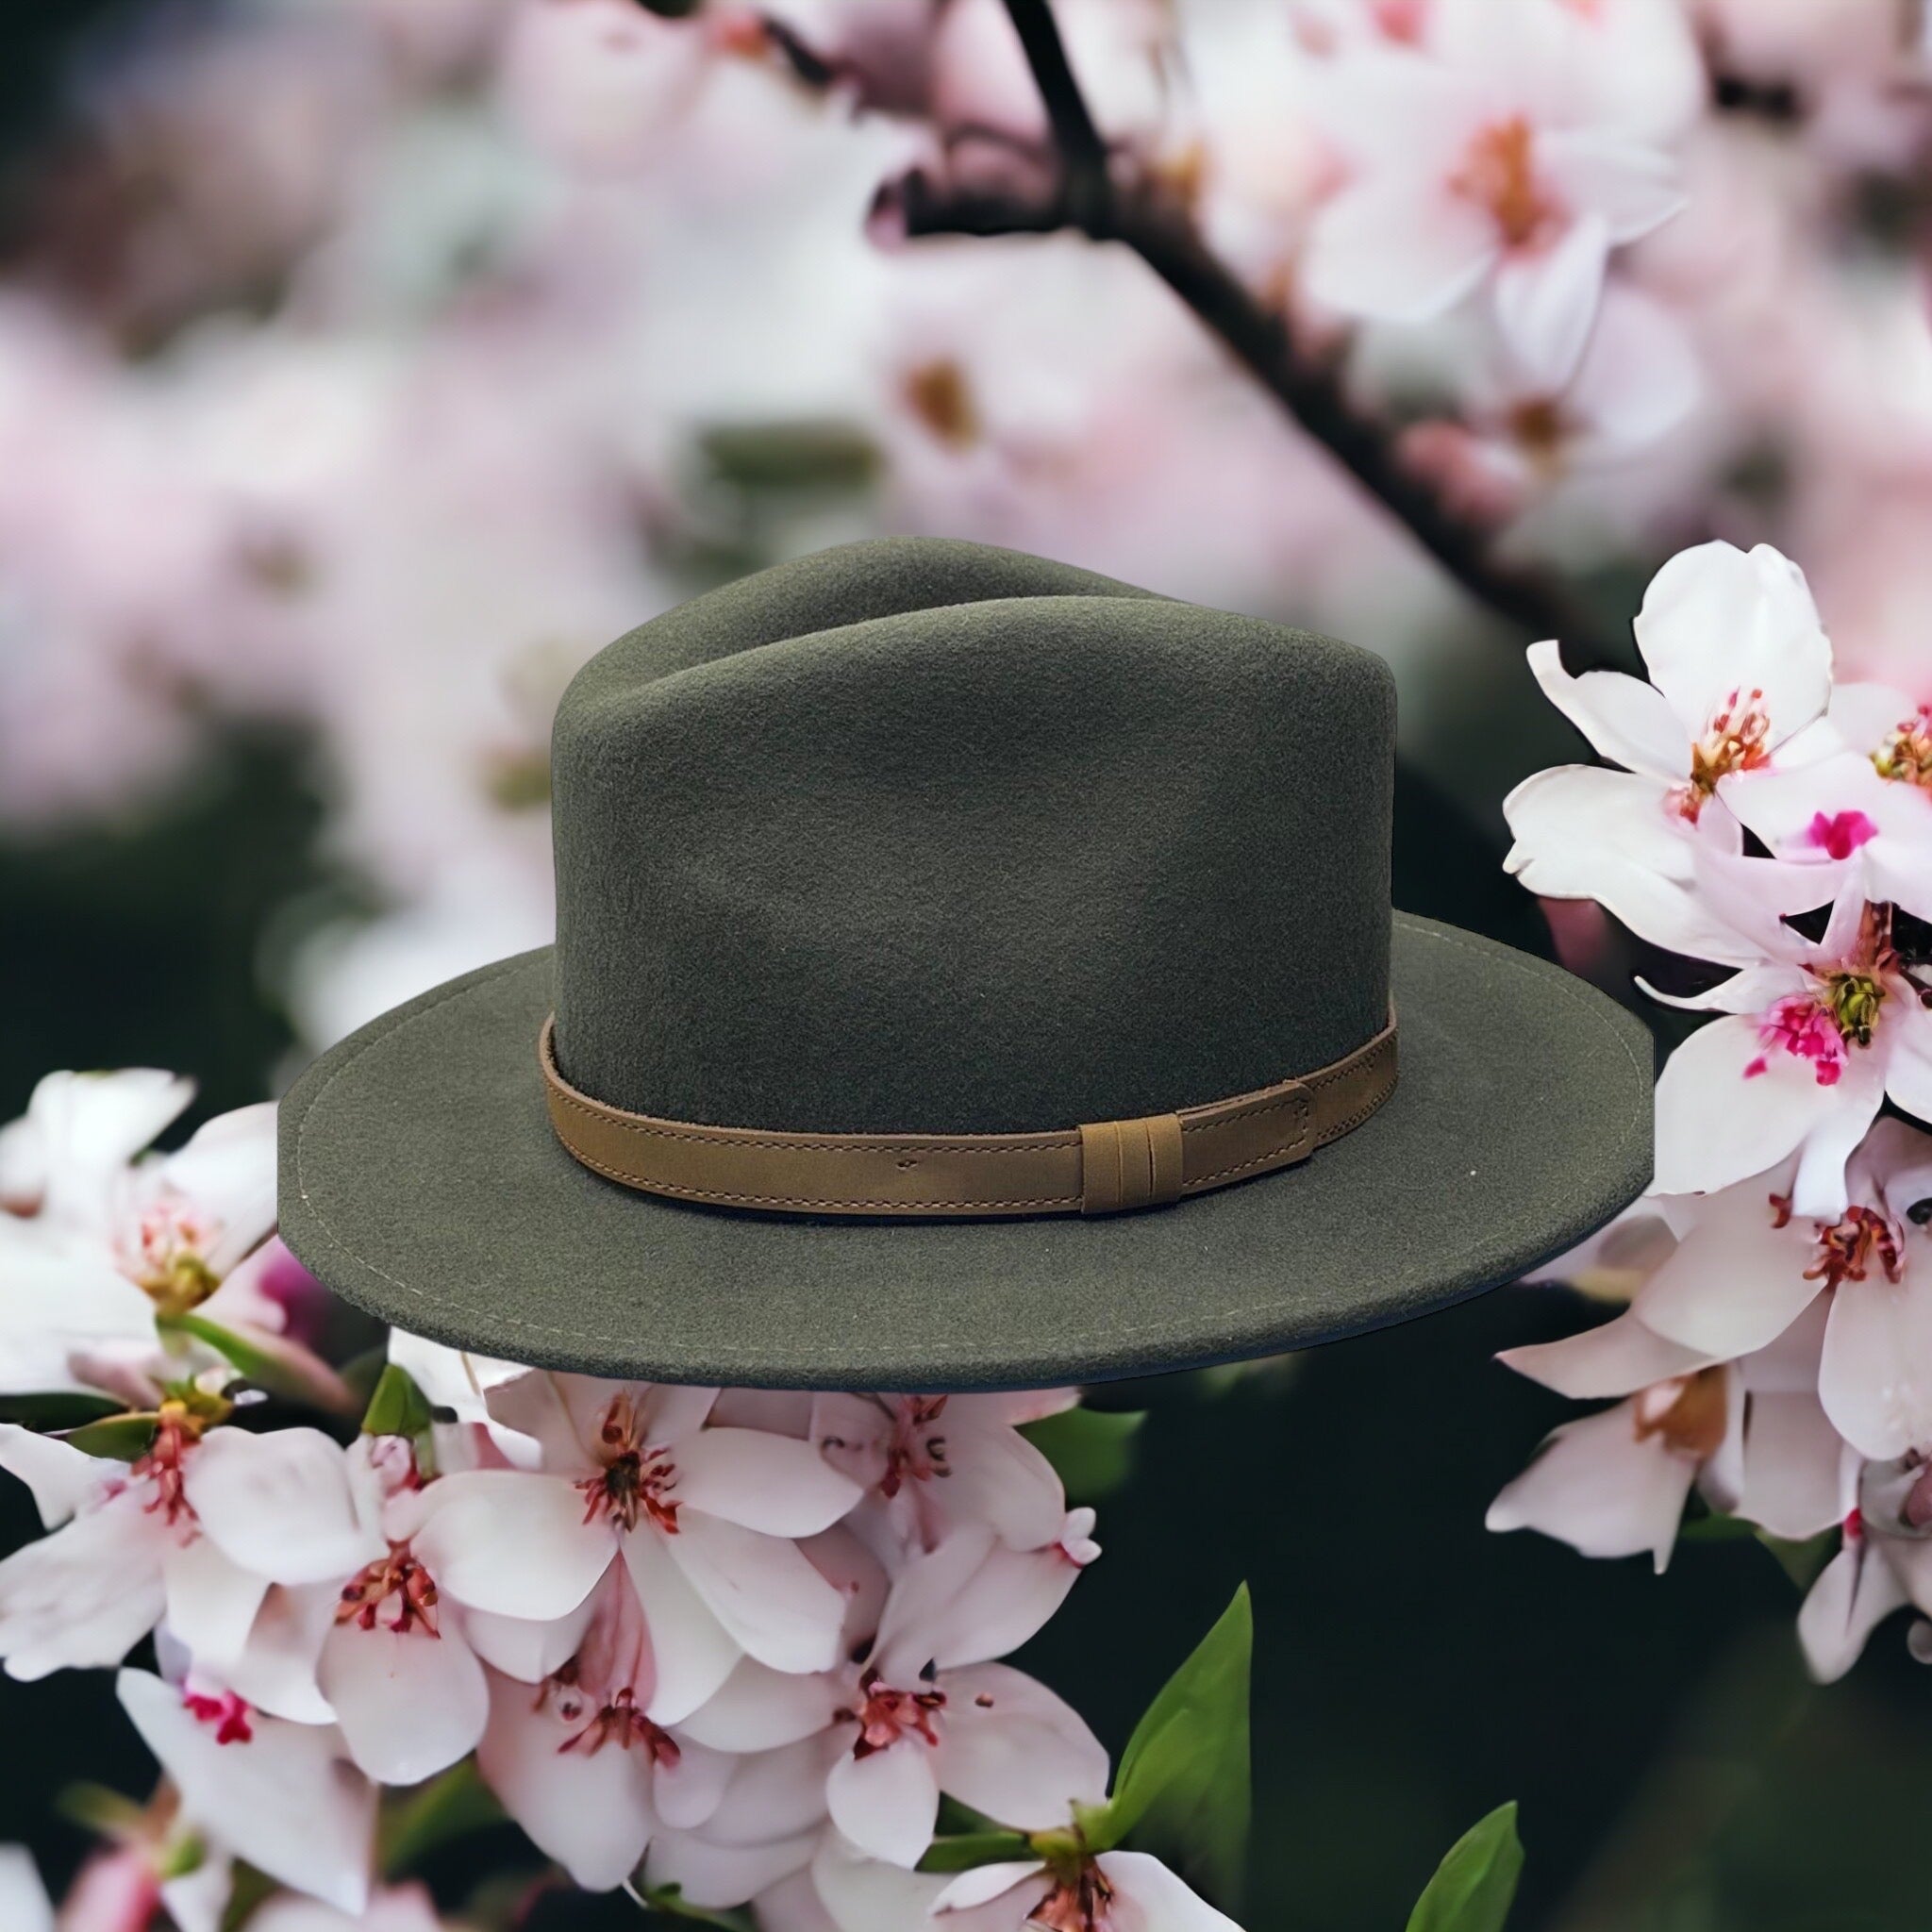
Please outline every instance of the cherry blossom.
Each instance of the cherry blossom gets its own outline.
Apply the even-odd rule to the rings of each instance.
[[[28,1484],[49,1535],[0,1561],[0,1650],[10,1676],[32,1680],[58,1669],[115,1664],[165,1617],[185,1641],[220,1656],[240,1648],[267,1580],[242,1568],[207,1534],[192,1494],[207,1411],[177,1396],[163,1407],[150,1447],[131,1464],[89,1456],[68,1444],[10,1424],[0,1424],[0,1463]],[[233,1431],[237,1442],[268,1446],[273,1440]],[[246,1447],[238,1452],[243,1464],[253,1459]]]
[[[541,1469],[458,1472],[425,1489],[411,1527],[415,1544],[449,1596],[475,1608],[519,1620],[552,1621],[577,1610],[614,1561],[623,1560],[643,1602],[657,1675],[646,1702],[654,1722],[672,1723],[704,1703],[745,1653],[782,1672],[827,1669],[834,1660],[845,1604],[794,1541],[826,1529],[847,1513],[860,1492],[805,1442],[749,1429],[706,1425],[718,1391],[598,1382],[587,1377],[539,1374],[513,1381],[491,1394],[491,1413],[541,1446]]]
[[[1922,919],[1932,919],[1932,707],[1916,706],[1906,693],[1885,686],[1852,684],[1838,687],[1829,715],[1846,748],[1805,771],[1774,773],[1738,791],[1733,804],[1750,831],[1757,835],[1780,868],[1780,898],[1790,910],[1826,904],[1852,889],[1874,903],[1892,903]]]
[[[949,1525],[965,1519],[986,1522],[1014,1549],[1037,1549],[1059,1540],[1067,1510],[1059,1478],[1042,1454],[1017,1432],[1017,1424],[1061,1411],[1077,1400],[1073,1391],[1021,1393],[929,1395],[834,1393],[819,1397],[811,1409],[810,1435],[829,1462],[860,1486],[908,1548],[932,1549]]]
[[[1835,1221],[1847,1211],[1846,1164],[1888,1098],[1910,1115],[1932,1122],[1932,1013],[1925,988],[1893,945],[1891,908],[1868,902],[1854,884],[1840,894],[1822,937],[1810,940],[1710,876],[1702,881],[1705,893],[1757,957],[1740,971],[1707,992],[1671,1003],[1722,1013],[1674,1051],[1658,1080],[1656,1186],[1662,1192],[1710,1191],[1798,1154],[1790,1198],[1797,1214]]]
[[[1521,362],[1541,381],[1560,387],[1574,370],[1595,316],[1610,252],[1657,228],[1682,204],[1670,151],[1631,122],[1617,90],[1602,85],[1609,70],[1581,54],[1576,10],[1548,3],[1500,10],[1478,0],[1439,0],[1424,48],[1368,42],[1347,46],[1328,62],[1316,106],[1351,171],[1344,186],[1314,218],[1303,271],[1310,296],[1344,313],[1409,323],[1432,319],[1481,288]],[[1660,39],[1681,38],[1683,26],[1659,11],[1654,18]]]
[[[245,1336],[292,1366],[325,1397],[341,1388],[332,1372],[282,1334],[287,1312],[262,1286],[265,1270],[283,1251],[268,1244],[274,1222],[274,1107],[252,1106],[207,1123],[179,1151],[145,1156],[142,1151],[187,1107],[192,1084],[151,1069],[104,1074],[56,1073],[39,1082],[25,1115],[0,1132],[0,1248],[9,1292],[0,1302],[0,1388],[24,1393],[102,1389],[143,1408],[158,1399],[159,1385],[220,1359],[192,1338],[158,1324],[191,1312]]]
[[[1630,463],[1684,423],[1704,397],[1703,375],[1682,328],[1664,308],[1634,290],[1610,288],[1574,371],[1566,383],[1553,384],[1525,367],[1485,331],[1471,330],[1474,340],[1445,343],[1454,418],[1433,418],[1406,429],[1400,447],[1408,464],[1436,482],[1447,499],[1485,522],[1515,518],[1566,481]]]
[[[874,1857],[909,1869],[931,1841],[941,1790],[1004,1825],[1041,1830],[1064,1822],[1069,1801],[1099,1803],[1107,1787],[1107,1755],[1074,1713],[1044,1687],[991,1659],[1014,1648],[1051,1616],[1074,1568],[1056,1548],[1024,1558],[1046,1585],[1032,1594],[1031,1614],[1016,1621],[1017,1568],[1011,1554],[990,1548],[987,1538],[962,1534],[910,1561],[887,1600],[874,1644],[840,1680],[833,1720],[840,1751],[824,1785],[830,1816],[848,1840]]]
[[[1717,1360],[1653,1333],[1634,1311],[1560,1342],[1507,1351],[1502,1359],[1529,1376],[1577,1399],[1622,1395],[1622,1402],[1553,1431],[1526,1471],[1498,1494],[1486,1518],[1491,1530],[1536,1528],[1594,1557],[1619,1557],[1647,1551],[1660,1573],[1666,1566],[1693,1489],[1715,1509],[1744,1515],[1774,1534],[1796,1540],[1815,1534],[1837,1521],[1840,1445],[1815,1395],[1818,1324],[1789,1332],[1779,1344],[1739,1361]]]
[[[1926,1481],[1927,1455],[1916,1451],[1887,1462],[1850,1465],[1842,1482],[1840,1549],[1814,1580],[1798,1615],[1798,1631],[1812,1674],[1824,1683],[1841,1676],[1856,1661],[1874,1629],[1897,1609],[1910,1606],[1932,1616],[1932,1488]]]
[[[479,1767],[501,1801],[532,1840],[588,1890],[609,1890],[624,1881],[641,1862],[659,1819],[683,1828],[703,1825],[722,1798],[732,1762],[725,1755],[654,1724],[645,1712],[656,1691],[656,1666],[642,1607],[625,1572],[614,1566],[595,1591],[594,1608],[576,1650],[535,1686],[492,1673],[490,1685],[490,1717],[478,1752]]]
[[[1838,1221],[1798,1216],[1786,1191],[1791,1169],[1739,1184],[1707,1201],[1674,1253],[1646,1281],[1632,1303],[1633,1317],[1668,1341],[1722,1359],[1768,1346],[1821,1297],[1827,1309],[1818,1383],[1819,1397],[1835,1428],[1862,1457],[1887,1461],[1932,1436],[1932,1241],[1911,1212],[1932,1195],[1932,1138],[1898,1120],[1880,1121],[1852,1161],[1851,1199]]]
[[[1766,774],[1827,757],[1840,742],[1824,720],[1831,700],[1832,651],[1800,571],[1768,545],[1744,553],[1717,541],[1680,553],[1657,573],[1634,626],[1651,682],[1612,672],[1565,673],[1557,642],[1533,644],[1528,660],[1546,695],[1619,770],[1570,765],[1541,773],[1515,788],[1504,806],[1516,843],[1506,862],[1524,886],[1545,897],[1596,899],[1641,936],[1674,951],[1735,967],[1757,963],[1758,951],[1706,901],[1695,875],[1701,853],[1741,854],[1743,835],[1731,806]]]
[[[1235,1923],[1202,1900],[1160,1861],[1145,1854],[1113,1851],[1061,1866],[990,1865],[958,1876],[941,1892],[932,1909],[932,1924],[947,1932],[1029,1932],[1029,1928],[1047,1928],[1047,1932],[1240,1932]]]
[[[333,1727],[294,1724],[253,1710],[232,1692],[219,1694],[173,1684],[143,1671],[123,1670],[117,1680],[118,1696],[136,1728],[180,1792],[182,1808],[209,1840],[279,1882],[353,1916],[362,1912],[369,1900],[375,1790],[348,1761]]]

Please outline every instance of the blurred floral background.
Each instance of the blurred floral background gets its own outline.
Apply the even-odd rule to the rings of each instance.
[[[1505,793],[1576,743],[1537,691],[1521,647],[1557,634],[1572,667],[1634,665],[1628,620],[1659,561],[1707,538],[1774,542],[1804,566],[1845,671],[1932,695],[1932,38],[1907,0],[1058,0],[1078,94],[1043,99],[999,0],[795,0],[646,8],[628,0],[71,0],[8,9],[0,31],[0,1120],[48,1067],[153,1064],[198,1078],[197,1119],[274,1093],[310,1053],[423,986],[550,936],[544,739],[563,681],[608,639],[699,589],[832,541],[894,530],[965,536],[1042,552],[1174,594],[1326,628],[1386,654],[1403,689],[1397,902],[1557,957],[1624,997],[1645,950],[1586,903],[1542,908],[1503,874]],[[1482,1530],[1483,1507],[1561,1406],[1489,1358],[1576,1324],[1559,1290],[1520,1288],[1423,1325],[1246,1372],[1102,1393],[1152,1415],[1129,1487],[1111,1502],[1109,1557],[1029,1656],[1114,1745],[1242,1575],[1257,1593],[1255,1927],[1395,1927],[1443,1847],[1477,1813],[1516,1795],[1530,1853],[1519,1932],[1919,1932],[1927,1918],[1919,1842],[1932,1792],[1932,1694],[1901,1644],[1877,1645],[1840,1685],[1807,1686],[1781,1569],[1758,1550],[1686,1546],[1666,1576]],[[142,1791],[150,1774],[101,1677],[0,1685],[0,1840],[26,1842],[57,1883],[89,1844],[55,1801],[76,1777]],[[1457,89],[1526,129],[1561,129],[1579,220],[1551,237],[1522,151],[1499,142],[1462,190],[1551,265],[1533,277],[1451,231],[1429,171]],[[508,1834],[426,1871],[446,1906],[529,1853]],[[535,1907],[543,1927],[636,1922],[625,1901],[559,1892]],[[9,1492],[8,1547],[30,1520]]]

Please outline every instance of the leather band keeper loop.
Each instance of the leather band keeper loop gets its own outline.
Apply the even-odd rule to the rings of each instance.
[[[1393,1014],[1382,1032],[1331,1066],[1247,1093],[1166,1114],[1044,1132],[945,1136],[837,1134],[717,1126],[641,1116],[600,1103],[571,1086],[556,1064],[554,1017],[543,1025],[538,1050],[552,1124],[561,1144],[585,1167],[623,1185],[655,1195],[741,1209],[860,1218],[929,1217],[1016,1218],[1048,1214],[1100,1215],[1160,1206],[1295,1164],[1368,1119],[1393,1091],[1398,1074]]]
[[[1156,1117],[1081,1125],[1081,1213],[1092,1216],[1171,1203],[1180,1198],[1183,1182],[1183,1139],[1179,1115],[1168,1114]]]

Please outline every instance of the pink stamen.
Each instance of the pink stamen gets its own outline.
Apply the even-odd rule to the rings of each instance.
[[[627,1685],[616,1690],[574,1735],[557,1747],[559,1755],[579,1751],[585,1756],[594,1756],[612,1742],[625,1751],[636,1746],[644,1752],[655,1766],[675,1770],[681,1760],[681,1749],[668,1733],[649,1720],[637,1704],[634,1691]],[[559,1707],[559,1714],[572,1715],[564,1707]]]
[[[895,1406],[892,1434],[887,1448],[887,1470],[879,1485],[880,1492],[888,1501],[897,1496],[907,1480],[924,1482],[948,1476],[946,1439],[934,1429],[947,1406],[947,1396],[900,1397]]]
[[[163,1407],[149,1449],[129,1467],[129,1479],[149,1481],[154,1492],[143,1507],[147,1513],[159,1514],[170,1527],[195,1521],[195,1513],[185,1494],[185,1457],[200,1437],[200,1424],[184,1413],[177,1415]]]
[[[860,1759],[891,1746],[908,1734],[917,1736],[929,1745],[938,1745],[939,1739],[933,1727],[934,1718],[946,1707],[946,1694],[932,1687],[913,1691],[901,1690],[883,1683],[876,1669],[868,1669],[860,1680],[860,1701],[858,1708],[839,1713],[845,1719],[858,1723],[859,1734],[853,1755]]]
[[[439,1594],[431,1574],[414,1558],[408,1542],[391,1542],[388,1556],[371,1563],[341,1589],[334,1618],[338,1624],[352,1623],[364,1631],[375,1629],[381,1606],[392,1598],[394,1607],[389,1617],[381,1619],[384,1627],[399,1635],[419,1629],[431,1639],[441,1639],[434,1615]]]
[[[1720,780],[1735,772],[1756,770],[1769,763],[1770,721],[1760,688],[1747,693],[1734,690],[1711,718],[1704,740],[1691,746],[1691,769],[1687,782],[1671,794],[1674,808],[1686,819],[1695,824],[1706,802],[1715,794]]]
[[[254,1735],[250,1722],[251,1707],[236,1693],[229,1691],[218,1696],[184,1691],[183,1706],[198,1722],[215,1727],[217,1745],[251,1742]]]
[[[1495,222],[1506,247],[1525,248],[1544,242],[1561,211],[1538,182],[1535,170],[1534,131],[1526,118],[1520,115],[1484,126],[1470,143],[1460,171],[1450,179],[1450,188],[1483,208]]]
[[[1805,836],[1805,843],[1823,850],[1834,860],[1843,861],[1878,834],[1878,826],[1861,810],[1842,811],[1828,819],[1822,810],[1816,814]]]
[[[1843,1074],[1846,1046],[1836,1024],[1821,1004],[1803,995],[1791,995],[1778,1002],[1758,1023],[1759,1040],[1766,1048],[1811,1062],[1818,1086],[1836,1086]],[[1750,1079],[1767,1072],[1768,1060],[1761,1056],[1747,1066],[1743,1076]]]
[[[1107,1932],[1115,1923],[1109,1910],[1113,1896],[1112,1889],[1091,1859],[1083,1861],[1076,1873],[1057,1878],[1053,1889],[1026,1922],[1027,1928],[1038,1928],[1038,1932]]]
[[[628,1534],[645,1515],[665,1534],[677,1534],[679,1504],[673,1497],[677,1469],[668,1449],[645,1443],[635,1403],[627,1393],[612,1400],[600,1430],[599,1445],[606,1466],[597,1474],[578,1480],[575,1486],[586,1498],[584,1523],[606,1519]]]

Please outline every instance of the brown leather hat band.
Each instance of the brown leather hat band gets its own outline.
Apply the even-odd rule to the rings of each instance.
[[[565,1080],[555,1063],[554,1017],[541,1029],[539,1053],[552,1123],[562,1144],[584,1167],[646,1193],[745,1209],[859,1217],[1016,1217],[1050,1214],[1102,1214],[1161,1205],[1294,1164],[1368,1119],[1394,1090],[1397,1074],[1396,1028],[1392,1015],[1387,1027],[1356,1052],[1312,1074],[1176,1113],[1048,1132],[937,1137],[777,1132],[657,1120],[608,1107],[581,1093]]]

